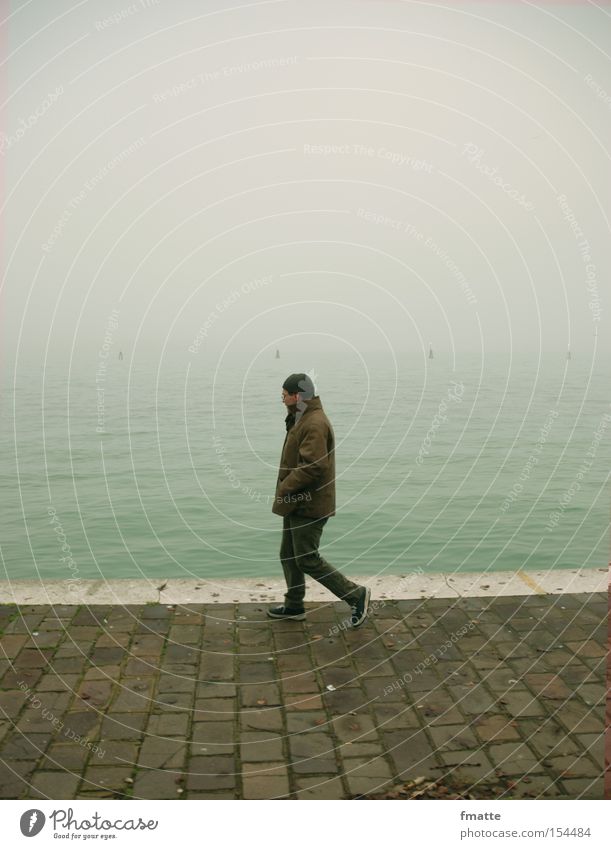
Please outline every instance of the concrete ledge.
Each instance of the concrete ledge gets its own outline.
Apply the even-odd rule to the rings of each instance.
[[[129,579],[64,581],[60,580],[0,581],[0,603],[31,604],[139,604],[148,602],[173,604],[200,603],[267,602],[282,601],[285,589],[284,580],[256,579],[210,580],[158,578],[153,580]],[[605,568],[591,569],[569,569],[541,571],[442,573],[427,574],[414,572],[391,576],[350,576],[355,582],[368,584],[372,589],[372,597],[393,599],[521,596],[578,593],[594,593],[607,592],[609,585],[609,571]],[[305,601],[335,601],[335,597],[314,581],[309,580]]]

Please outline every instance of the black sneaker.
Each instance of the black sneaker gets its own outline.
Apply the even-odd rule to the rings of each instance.
[[[284,605],[280,605],[275,607],[271,607],[267,609],[267,615],[273,618],[284,619],[304,620],[306,617],[304,608],[290,608]]]
[[[371,589],[368,587],[363,587],[360,599],[356,603],[352,605],[351,626],[355,628],[361,625],[365,620],[367,616],[371,593]]]

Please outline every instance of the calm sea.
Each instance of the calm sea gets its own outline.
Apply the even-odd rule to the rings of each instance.
[[[322,551],[333,564],[353,574],[405,574],[418,569],[428,572],[606,567],[609,557],[611,422],[609,365],[564,355],[497,355],[423,358],[414,354],[333,355],[310,351],[305,361],[284,353],[277,361],[268,350],[251,359],[245,355],[231,364],[207,361],[204,353],[151,366],[113,356],[105,364],[95,355],[68,368],[18,365],[16,376],[5,372],[2,393],[2,579],[156,577],[240,578],[282,576],[277,556],[282,521],[270,511],[284,428],[284,409],[280,400],[281,382],[291,371],[314,370],[321,400],[335,428],[338,514],[325,527]]]

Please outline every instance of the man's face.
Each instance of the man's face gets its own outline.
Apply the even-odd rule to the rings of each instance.
[[[287,408],[296,405],[298,401],[299,397],[299,393],[289,394],[283,387],[282,392],[282,401]]]

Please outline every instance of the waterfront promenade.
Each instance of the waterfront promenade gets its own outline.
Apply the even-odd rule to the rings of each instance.
[[[222,593],[213,587],[202,601],[188,601],[170,586],[160,590],[156,601],[73,603],[43,602],[22,586],[3,587],[0,608],[0,798],[39,799],[110,798],[133,799],[342,799],[399,792],[398,786],[422,777],[447,790],[484,798],[603,799],[607,631],[607,575],[601,570],[588,570],[583,580],[556,573],[545,588],[541,577],[501,578],[509,573],[475,576],[469,592],[457,577],[445,581],[445,596],[431,594],[425,579],[412,581],[406,598],[392,598],[392,585],[375,584],[371,617],[359,630],[346,628],[347,606],[312,596],[306,622],[272,621],[264,615],[268,602],[282,597],[263,582],[251,585],[249,600],[229,600],[236,587]],[[8,591],[22,594],[19,605],[7,602]]]

